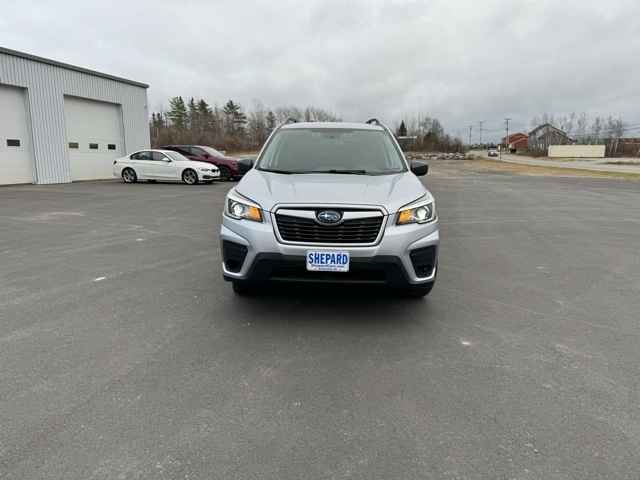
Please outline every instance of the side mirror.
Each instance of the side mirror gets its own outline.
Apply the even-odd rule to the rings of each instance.
[[[238,160],[238,169],[241,174],[245,174],[246,173],[253,168],[254,164],[254,159],[249,158],[246,158]]]
[[[423,176],[427,174],[429,169],[429,165],[425,163],[420,161],[412,161],[411,164],[411,171],[417,176]]]
[[[207,153],[205,153],[204,156],[205,159],[209,159],[210,157],[211,156]]]

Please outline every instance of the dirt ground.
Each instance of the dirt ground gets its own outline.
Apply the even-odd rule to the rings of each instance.
[[[629,173],[616,173],[592,171],[577,169],[540,166],[528,165],[502,162],[484,159],[461,160],[463,161],[449,160],[430,160],[429,162],[434,168],[436,165],[439,170],[450,170],[461,169],[478,173],[506,173],[519,175],[534,176],[575,177],[608,178],[613,179],[621,179],[635,181],[640,181],[640,175]]]

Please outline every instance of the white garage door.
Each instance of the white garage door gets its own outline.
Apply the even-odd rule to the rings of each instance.
[[[0,85],[0,184],[33,183],[33,159],[31,149],[29,118],[27,114],[26,101],[26,90],[18,88]]]
[[[113,160],[124,155],[124,150],[122,116],[120,105],[113,104],[78,98],[65,96],[65,118],[66,134],[72,180],[84,180],[112,178]]]

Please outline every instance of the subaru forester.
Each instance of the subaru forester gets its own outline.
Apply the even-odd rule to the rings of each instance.
[[[386,285],[407,296],[422,297],[430,292],[436,279],[439,244],[438,218],[434,198],[417,177],[427,173],[429,167],[420,161],[408,162],[391,131],[376,119],[363,123],[285,123],[272,132],[255,161],[243,160],[247,174],[226,196],[220,236],[221,240],[223,277],[233,284],[234,291],[239,294],[255,292],[266,282],[288,281],[370,285],[379,284]]]

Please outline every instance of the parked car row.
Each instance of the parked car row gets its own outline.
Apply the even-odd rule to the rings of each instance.
[[[234,157],[226,156],[225,153],[208,146],[194,145],[167,145],[160,147],[161,149],[174,151],[179,153],[186,157],[190,160],[208,163],[215,165],[220,170],[220,180],[224,181],[237,180],[241,178],[242,174],[238,166],[239,159]]]
[[[467,157],[464,153],[456,152],[458,153],[426,152],[407,152],[406,157],[412,159],[416,159],[423,160],[434,159],[463,160]]]
[[[239,159],[227,156],[223,153],[209,146],[191,145],[168,145],[157,149],[149,149],[141,150],[115,160],[113,164],[113,174],[127,183],[134,183],[140,181],[172,181],[183,182],[191,185],[199,183],[210,183],[216,180],[225,181],[239,180],[243,174]]]

